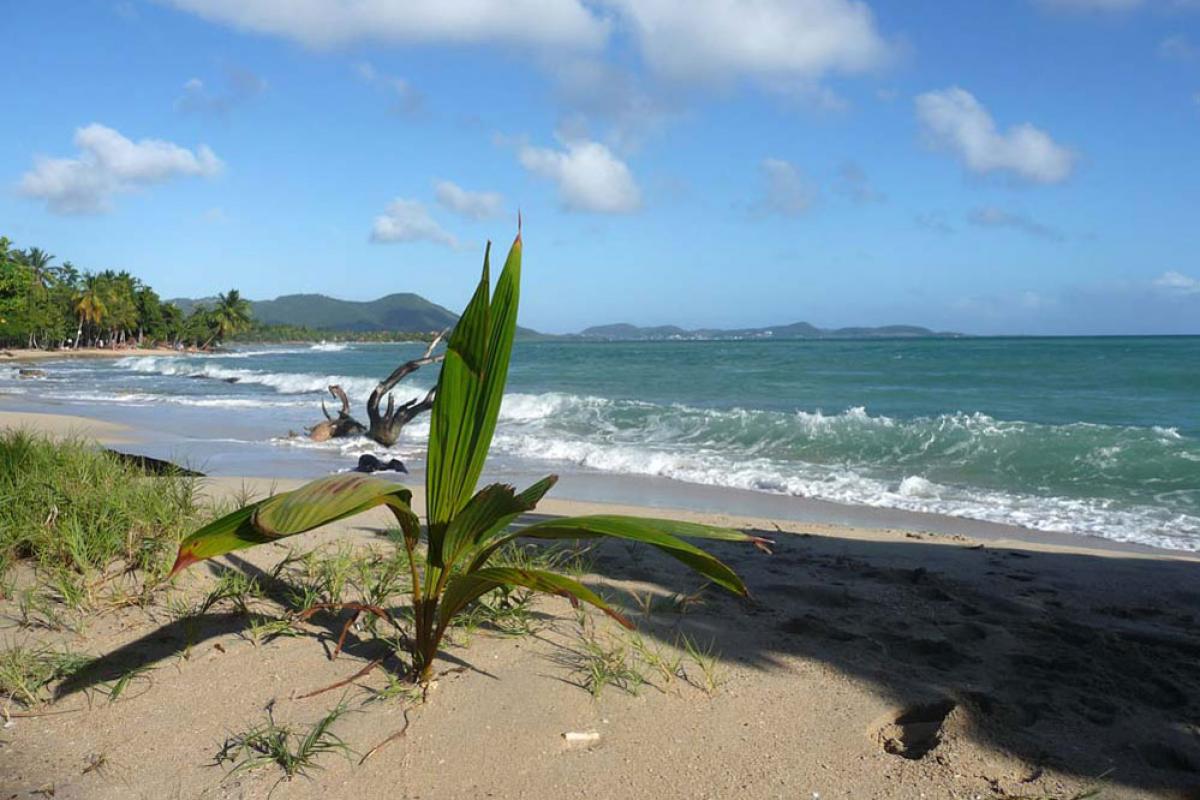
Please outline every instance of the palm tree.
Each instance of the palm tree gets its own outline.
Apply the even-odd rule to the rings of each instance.
[[[56,270],[49,265],[56,257],[37,247],[30,247],[23,255],[23,261],[31,271],[32,280],[27,297],[27,313],[30,326],[28,344],[31,349],[37,347],[37,325],[39,318],[36,307],[43,299],[47,290],[52,283]]]
[[[89,324],[98,328],[106,317],[108,312],[104,299],[104,288],[100,279],[97,275],[88,273],[84,276],[82,288],[75,298],[74,309],[78,318],[78,326],[74,344],[74,348],[78,348],[80,340],[85,324]]]
[[[48,288],[52,277],[56,274],[57,268],[51,267],[51,263],[56,257],[37,247],[30,247],[25,254],[25,262],[33,270],[33,278],[35,285],[39,285],[43,288]]]
[[[203,345],[206,349],[214,340],[222,341],[228,336],[243,331],[251,326],[253,315],[249,301],[241,297],[238,289],[232,289],[227,293],[218,294],[216,305],[210,312],[215,334]]]

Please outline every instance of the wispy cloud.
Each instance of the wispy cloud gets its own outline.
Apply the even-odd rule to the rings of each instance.
[[[1036,0],[1037,4],[1049,9],[1073,12],[1117,12],[1133,10],[1143,5],[1144,0]]]
[[[947,235],[955,233],[955,228],[948,222],[943,214],[936,212],[923,212],[914,216],[914,222],[919,227],[941,235]]]
[[[355,70],[360,79],[387,92],[391,102],[392,109],[399,113],[409,115],[417,113],[424,107],[425,100],[424,95],[406,80],[399,77],[380,73],[370,62],[360,62],[354,66]]]
[[[1200,279],[1195,278],[1176,271],[1167,271],[1153,281],[1153,286],[1167,293],[1181,295],[1191,295],[1200,294]]]
[[[1167,60],[1188,63],[1200,60],[1200,48],[1193,44],[1187,36],[1180,34],[1167,37],[1161,41],[1158,47],[1158,55]]]
[[[762,161],[759,166],[763,181],[763,194],[753,207],[758,214],[773,214],[794,217],[800,216],[808,212],[818,197],[819,189],[800,169],[790,162],[776,158],[767,158]]]
[[[836,191],[850,198],[858,204],[881,203],[887,201],[887,196],[873,186],[864,170],[856,162],[848,161],[840,165],[835,185]]]
[[[932,147],[954,153],[969,171],[980,174],[1003,172],[1030,182],[1047,184],[1060,183],[1073,172],[1075,156],[1071,150],[1057,143],[1044,131],[1028,123],[1017,124],[1003,132],[999,131],[990,113],[969,91],[956,87],[925,93],[916,98],[917,116],[926,139]]]
[[[50,212],[62,214],[84,214],[101,213],[111,209],[113,195],[133,191],[182,177],[212,177],[221,171],[222,163],[207,145],[200,145],[194,151],[164,140],[144,139],[134,142],[113,129],[97,123],[76,130],[74,140],[80,154],[72,158],[36,157],[34,168],[23,175],[18,188],[24,196],[45,200]]]
[[[504,199],[500,193],[487,191],[472,191],[464,189],[451,181],[443,180],[435,183],[435,198],[440,205],[448,210],[472,220],[480,220],[497,217],[504,212]]]
[[[249,70],[238,68],[228,68],[222,84],[217,90],[210,87],[201,79],[194,76],[183,85],[181,94],[175,102],[176,109],[185,112],[208,113],[222,115],[262,94],[267,88],[267,81]]]
[[[995,207],[990,206],[974,209],[968,214],[967,219],[972,225],[991,228],[1008,228],[1024,233],[1033,237],[1053,241],[1063,241],[1066,237],[1060,230],[1037,221],[1024,214],[1006,211]]]

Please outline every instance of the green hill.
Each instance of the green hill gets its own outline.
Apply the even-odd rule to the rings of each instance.
[[[320,294],[302,294],[286,295],[270,300],[250,302],[256,322],[269,325],[295,325],[317,330],[348,332],[392,331],[417,333],[441,330],[452,326],[458,318],[456,314],[413,293],[396,293],[370,301],[352,301],[336,299]],[[182,298],[171,300],[186,313],[199,304],[213,302],[212,298],[193,299]]]
[[[317,294],[284,295],[273,300],[253,302],[253,310],[256,320],[266,324],[302,324],[315,329],[353,332],[376,331],[429,332],[453,326],[457,318],[454,313],[415,294],[409,293],[397,293],[366,302],[340,300]]]

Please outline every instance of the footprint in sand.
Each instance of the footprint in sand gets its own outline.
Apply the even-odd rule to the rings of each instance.
[[[952,700],[942,699],[933,702],[911,706],[903,710],[877,732],[876,737],[886,752],[911,760],[921,760],[941,743],[944,723],[957,706]]]

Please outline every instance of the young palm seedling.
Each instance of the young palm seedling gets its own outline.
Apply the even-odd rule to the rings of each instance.
[[[617,539],[652,546],[696,571],[713,583],[742,596],[748,592],[741,579],[723,562],[684,539],[697,538],[751,543],[764,549],[767,541],[735,530],[665,520],[613,515],[595,515],[547,519],[513,531],[508,528],[524,513],[531,511],[557,480],[552,475],[518,493],[509,485],[493,484],[475,492],[493,436],[506,381],[517,318],[522,245],[518,234],[492,294],[489,273],[489,247],[485,254],[481,280],[448,341],[432,407],[427,457],[426,518],[424,528],[410,507],[411,491],[398,484],[358,474],[343,474],[316,480],[299,488],[249,504],[209,524],[183,540],[171,575],[198,561],[306,532],[379,506],[387,507],[399,524],[410,573],[411,629],[404,635],[412,678],[426,684],[432,677],[434,661],[445,633],[457,616],[487,593],[506,587],[560,595],[595,606],[630,628],[629,621],[576,579],[545,568],[489,565],[494,554],[516,539],[565,540]],[[394,622],[395,618],[378,604],[337,604],[355,614],[370,613]]]

